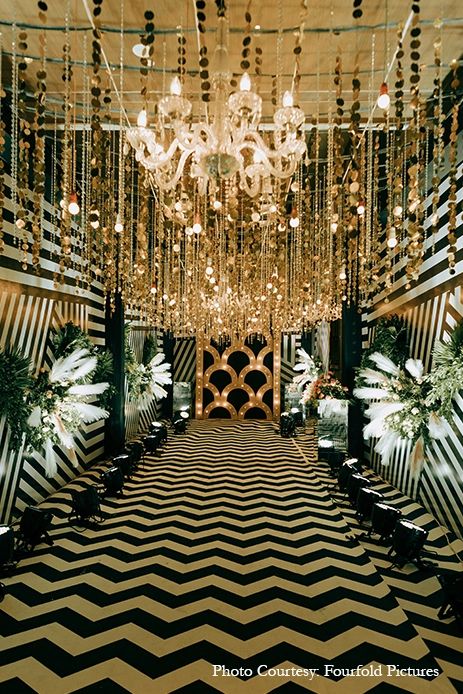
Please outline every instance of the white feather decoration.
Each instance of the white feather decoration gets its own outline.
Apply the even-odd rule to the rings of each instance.
[[[68,393],[74,395],[78,395],[87,396],[99,394],[103,393],[109,386],[109,383],[103,382],[104,383],[92,384],[85,384],[73,385],[68,389]]]
[[[378,352],[375,352],[368,357],[372,360],[377,366],[381,370],[394,376],[399,376],[400,370],[398,366],[390,359],[384,355]]]
[[[431,412],[429,418],[428,423],[429,433],[432,438],[437,439],[443,439],[447,436],[446,421],[445,419],[439,416],[435,412]]]
[[[378,403],[371,403],[367,410],[365,410],[365,414],[371,419],[379,418],[384,419],[388,416],[396,412],[398,412],[404,409],[404,404],[400,402],[382,402]]]
[[[41,422],[41,409],[39,406],[35,406],[37,407],[34,407],[27,421],[28,426],[36,427],[40,426]]]
[[[409,358],[405,363],[405,367],[412,377],[419,379],[422,378],[424,370],[424,366],[422,361],[417,359],[413,359]]]
[[[379,383],[386,384],[389,382],[389,378],[384,374],[380,372],[367,367],[368,368],[361,369],[358,374],[360,378],[361,378],[370,384],[375,384]]]
[[[387,430],[385,424],[385,420],[381,418],[371,420],[364,428],[363,431],[365,439],[374,438],[379,438],[385,435]]]
[[[46,439],[44,446],[45,460],[45,475],[48,477],[53,477],[57,472],[57,463],[56,456],[53,445],[52,441],[50,439]]]
[[[73,402],[72,405],[73,410],[79,415],[83,423],[91,423],[98,420],[107,418],[109,416],[109,412],[102,408],[88,403],[80,402]]]
[[[158,399],[161,399],[167,396],[167,391],[158,384],[153,384],[152,388],[154,396]]]
[[[409,464],[412,472],[416,479],[418,478],[425,462],[424,449],[424,442],[422,437],[419,437],[415,443],[409,458]]]
[[[161,386],[173,383],[172,382],[172,376],[170,370],[171,366],[169,362],[164,362],[165,356],[163,352],[158,352],[148,364],[147,368],[150,372],[151,382],[148,390],[158,399],[161,399],[167,396],[167,391]]]
[[[380,388],[364,387],[355,388],[353,392],[354,396],[360,399],[373,400],[386,398],[390,396],[390,392],[388,390]]]
[[[97,365],[97,356],[87,358],[80,366],[79,365],[71,375],[69,379],[74,382],[87,377],[93,372]]]
[[[389,465],[390,459],[396,448],[401,442],[402,440],[397,432],[393,431],[387,431],[379,440],[375,446],[374,450],[381,456],[381,461],[383,465]]]
[[[49,379],[51,383],[74,380],[73,375],[76,369],[79,369],[82,365],[86,363],[89,358],[89,351],[83,348],[75,350],[68,356],[57,359],[52,366],[49,375]]]
[[[55,431],[59,439],[61,445],[68,449],[74,447],[74,440],[72,434],[66,430],[60,417],[56,414],[51,414],[51,420],[54,426]]]

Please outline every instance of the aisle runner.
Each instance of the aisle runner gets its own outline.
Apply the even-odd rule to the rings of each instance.
[[[123,498],[108,500],[104,507],[110,518],[97,530],[74,531],[63,518],[54,532],[55,546],[40,548],[32,558],[22,561],[15,576],[7,580],[9,594],[1,606],[0,690],[10,692],[120,692],[166,694],[174,691],[228,694],[301,691],[357,693],[370,691],[455,692],[444,675],[425,681],[415,673],[439,668],[361,546],[345,539],[349,531],[342,516],[291,440],[281,439],[272,423],[193,422],[186,436],[171,437],[162,457],[151,458],[126,489]],[[62,514],[69,509],[66,490],[52,497],[47,504]],[[412,670],[413,675],[388,674],[388,666]],[[95,470],[72,484],[77,487],[98,475]],[[365,665],[372,676],[356,676],[355,667]],[[337,669],[355,670],[344,678]]]

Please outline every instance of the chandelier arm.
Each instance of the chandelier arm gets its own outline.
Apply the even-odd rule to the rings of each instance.
[[[174,163],[173,161],[166,161],[165,166],[159,167],[154,173],[154,177],[157,184],[162,190],[171,190],[176,187],[183,173],[185,162],[191,155],[191,152],[184,150],[180,156],[177,166],[173,175],[170,178],[169,175],[172,171]],[[166,170],[168,164],[170,165],[168,170]]]

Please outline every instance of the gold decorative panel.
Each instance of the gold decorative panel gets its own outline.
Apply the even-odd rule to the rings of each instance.
[[[275,341],[278,349],[274,349],[273,341],[256,341],[250,344],[247,340],[225,347],[198,340],[197,347],[196,414],[197,419],[221,416],[236,420],[257,418],[270,420],[279,416],[279,341]]]

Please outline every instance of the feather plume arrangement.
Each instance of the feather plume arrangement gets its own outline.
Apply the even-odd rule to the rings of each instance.
[[[82,424],[88,424],[106,418],[109,413],[92,402],[109,387],[109,383],[88,383],[97,364],[97,359],[85,348],[77,348],[69,354],[56,360],[48,373],[40,374],[32,391],[32,410],[28,420],[29,430],[26,435],[28,447],[33,450],[33,456],[44,464],[46,476],[54,476],[57,471],[57,459],[54,446],[59,445],[67,455],[73,465],[77,464],[74,436]],[[44,456],[40,455],[43,449]]]
[[[310,355],[303,348],[299,348],[296,352],[300,360],[294,365],[293,370],[301,373],[293,377],[293,382],[299,391],[303,390],[304,386],[316,380],[319,374],[319,369]]]
[[[383,464],[388,464],[394,452],[399,446],[412,445],[409,464],[414,475],[419,475],[425,460],[426,448],[433,439],[441,439],[447,435],[446,420],[434,411],[430,405],[430,396],[431,382],[429,376],[424,376],[424,367],[421,360],[408,359],[403,370],[386,356],[375,352],[369,358],[377,365],[378,371],[368,368],[360,371],[363,381],[373,385],[354,388],[354,396],[370,403],[364,414],[371,420],[364,428],[364,438],[376,438],[375,451],[379,453]]]
[[[405,365],[406,370],[408,371],[410,375],[417,379],[421,379],[423,375],[424,369],[423,361],[409,358],[406,362]]]
[[[400,372],[400,368],[388,357],[378,352],[371,354],[369,358],[373,361],[380,370],[386,373],[394,376],[398,376]]]
[[[73,381],[87,377],[93,371],[96,366],[96,358],[92,357],[87,349],[80,348],[73,351],[68,356],[62,357],[56,360],[50,369],[49,378],[50,383]]]
[[[149,373],[150,383],[149,388],[154,396],[158,399],[161,399],[167,396],[167,390],[162,386],[172,384],[172,378],[170,370],[171,366],[170,363],[164,361],[165,357],[164,353],[158,352],[151,360],[148,365],[147,369]]]

